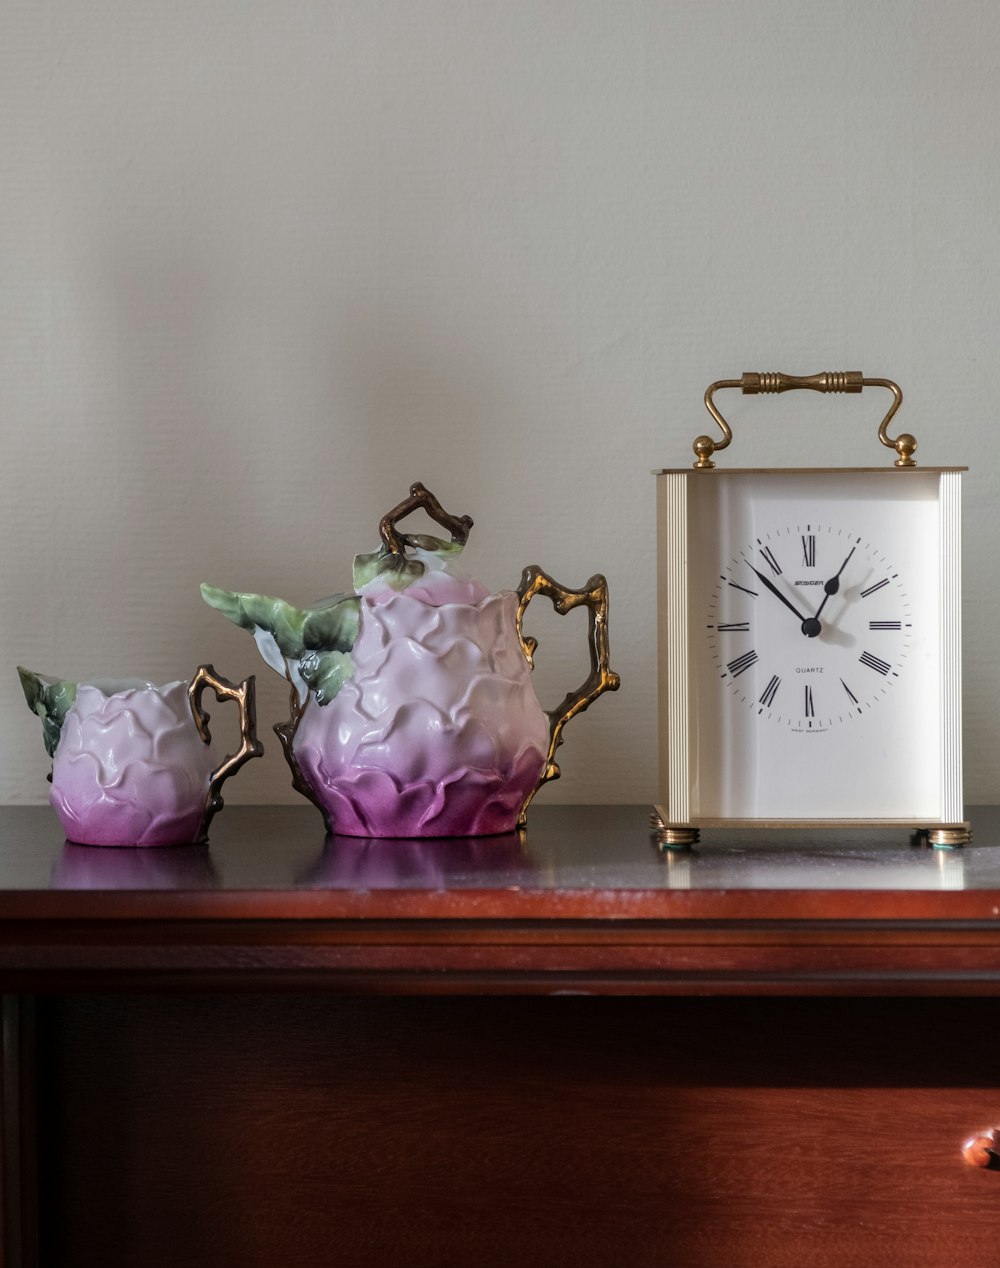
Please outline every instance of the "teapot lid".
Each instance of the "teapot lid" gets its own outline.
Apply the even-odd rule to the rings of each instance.
[[[404,592],[435,607],[450,603],[479,603],[491,593],[482,583],[468,575],[458,563],[474,521],[468,516],[455,517],[446,512],[433,494],[418,482],[411,486],[409,496],[381,518],[379,528],[381,544],[377,551],[355,555],[352,578],[356,592],[374,603],[385,602],[396,593]],[[403,534],[396,529],[397,522],[419,508],[452,534],[450,541],[426,534]]]
[[[378,605],[404,594],[433,608],[451,604],[478,605],[491,594],[481,582],[467,576],[457,563],[473,523],[471,517],[451,517],[421,483],[411,485],[410,496],[381,519],[379,528],[382,544],[376,551],[354,557],[354,593],[337,594],[303,609],[269,595],[230,591],[203,584],[201,590],[204,600],[235,624],[251,632],[266,663],[289,679],[303,701],[311,690],[320,706],[333,699],[352,670],[350,656],[360,630],[361,605]],[[430,535],[407,535],[396,532],[396,521],[418,507],[452,533],[450,542]]]

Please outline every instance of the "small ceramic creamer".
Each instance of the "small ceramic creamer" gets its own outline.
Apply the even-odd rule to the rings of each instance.
[[[209,821],[222,806],[221,784],[250,758],[263,752],[256,738],[253,676],[237,686],[218,676],[211,665],[202,665],[190,681],[177,681],[161,686],[139,679],[102,680],[79,684],[18,669],[29,708],[41,718],[47,751],[53,759],[50,800],[70,843],[100,846],[165,846],[205,842]],[[232,699],[239,705],[241,745],[236,753],[219,763],[213,752],[202,697],[206,687],[214,690],[218,699]]]
[[[554,756],[566,722],[620,682],[609,666],[607,582],[594,575],[581,590],[566,590],[536,566],[525,568],[519,589],[495,594],[461,570],[458,561],[473,521],[468,516],[454,517],[421,484],[413,484],[408,497],[380,520],[380,549],[354,557],[354,593],[337,595],[311,608],[297,608],[280,599],[201,586],[205,601],[252,634],[265,661],[290,681],[292,718],[276,728],[293,773],[293,785],[320,808],[329,832],[354,836],[411,838],[484,835],[509,832],[524,823],[528,804],[541,784],[560,775]],[[588,608],[591,672],[586,682],[549,714],[540,707],[530,681],[535,641],[521,634],[525,608],[536,593],[547,594],[560,614],[584,604]],[[451,533],[451,540],[397,532],[396,522],[419,507]]]

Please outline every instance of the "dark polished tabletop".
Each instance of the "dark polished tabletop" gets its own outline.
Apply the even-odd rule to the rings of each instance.
[[[313,806],[227,807],[213,822],[210,846],[110,850],[67,844],[48,806],[0,809],[0,989],[9,992],[196,990],[358,991],[363,993],[976,994],[1000,994],[1000,809],[971,809],[975,844],[947,852],[911,844],[905,830],[707,831],[690,853],[660,853],[649,833],[647,806],[533,806],[526,835],[421,841],[326,837]]]
[[[162,848],[100,848],[67,844],[49,807],[0,807],[0,917],[156,912],[160,916],[237,915],[296,917],[441,915],[658,917],[735,914],[807,917],[849,910],[856,916],[940,914],[942,907],[927,900],[948,893],[953,914],[989,919],[1000,914],[1000,807],[971,808],[974,844],[945,852],[911,844],[905,829],[783,831],[705,830],[701,844],[689,852],[659,852],[649,835],[647,806],[535,806],[526,834],[416,841],[325,836],[316,810],[304,806],[229,806],[213,820],[211,845]]]

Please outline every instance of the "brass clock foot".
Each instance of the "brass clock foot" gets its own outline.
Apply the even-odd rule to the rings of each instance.
[[[915,835],[915,843],[929,846],[936,849],[947,850],[955,849],[970,843],[972,839],[971,824],[967,822],[953,824],[944,824],[918,829]]]
[[[674,850],[679,851],[689,849],[700,840],[700,830],[690,825],[668,824],[655,807],[650,816],[650,827],[659,849]]]

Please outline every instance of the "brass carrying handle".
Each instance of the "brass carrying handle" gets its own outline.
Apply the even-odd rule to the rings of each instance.
[[[583,604],[587,606],[589,614],[588,632],[591,672],[580,688],[568,694],[555,709],[547,712],[550,724],[550,740],[542,775],[523,803],[518,818],[518,827],[525,827],[528,805],[545,782],[559,778],[561,771],[554,759],[555,751],[562,742],[562,731],[569,720],[586,709],[604,692],[620,688],[620,677],[609,668],[608,588],[605,576],[598,574],[590,578],[583,588],[575,590],[562,587],[536,564],[524,569],[518,590],[519,602],[516,617],[516,630],[520,645],[530,668],[534,668],[534,655],[538,640],[523,634],[523,618],[529,603],[536,594],[543,593],[551,599],[555,611],[562,615]]]
[[[894,399],[878,429],[878,439],[885,446],[894,450],[897,456],[894,466],[901,468],[916,467],[916,463],[912,456],[917,446],[917,440],[910,433],[903,433],[893,440],[886,429],[902,403],[902,391],[896,383],[888,379],[865,377],[862,371],[824,372],[808,376],[795,376],[777,372],[764,373],[744,372],[740,379],[718,381],[710,385],[705,392],[705,406],[724,434],[721,442],[705,435],[696,438],[692,446],[697,458],[695,469],[712,469],[715,465],[711,456],[717,451],[728,447],[732,439],[732,430],[714,403],[713,394],[720,389],[739,388],[744,395],[777,394],[796,389],[807,389],[822,393],[860,393],[865,386],[888,388]]]
[[[417,509],[423,508],[428,516],[450,533],[452,541],[464,545],[474,522],[468,515],[456,517],[445,511],[435,496],[420,482],[411,485],[409,496],[381,518],[379,526],[380,537],[390,554],[403,554],[406,542],[395,530],[396,523]]]
[[[250,759],[263,754],[263,748],[256,736],[255,692],[255,676],[251,675],[238,686],[218,675],[211,664],[202,664],[198,669],[188,687],[188,697],[194,720],[200,736],[205,744],[212,742],[209,727],[210,716],[201,705],[205,688],[211,688],[220,702],[228,698],[236,701],[239,707],[241,745],[235,754],[226,758],[210,776],[206,805],[201,827],[200,839],[204,840],[210,820],[223,805],[220,789],[224,781]]]

